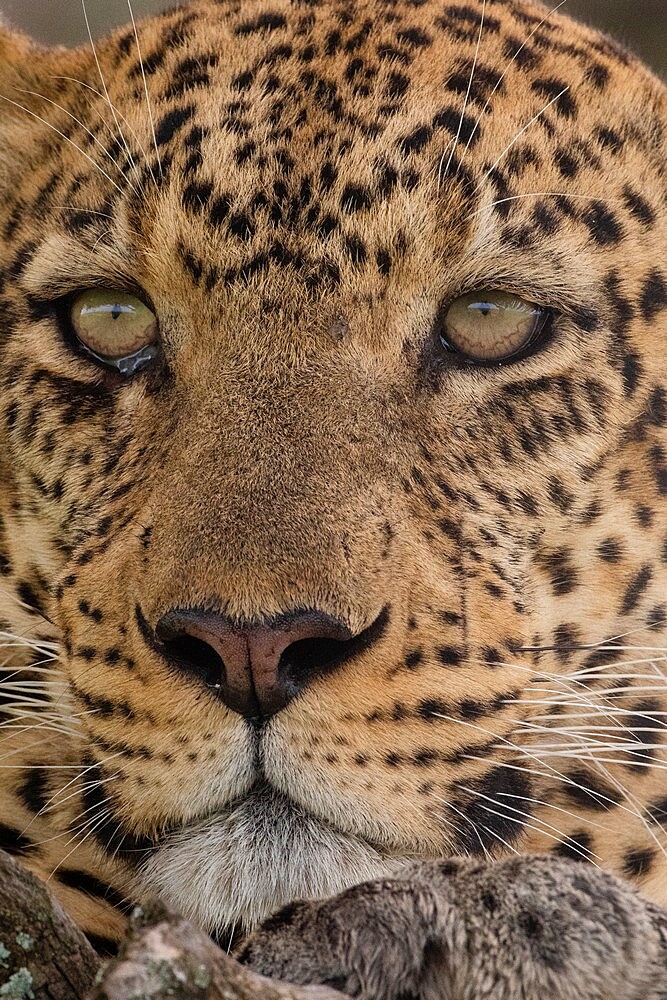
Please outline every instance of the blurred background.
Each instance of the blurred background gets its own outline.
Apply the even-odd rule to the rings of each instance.
[[[667,76],[667,0],[567,0],[563,9],[583,20],[602,27],[645,58],[662,76]],[[12,23],[45,42],[73,44],[84,40],[86,36],[81,0],[0,0],[0,8]],[[97,35],[103,34],[109,27],[129,21],[127,0],[86,0],[93,33]],[[155,0],[133,0],[132,6],[137,17],[171,6],[174,1],[162,2]]]

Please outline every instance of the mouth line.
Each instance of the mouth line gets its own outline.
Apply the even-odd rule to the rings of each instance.
[[[314,823],[342,837],[351,838],[382,856],[393,856],[394,852],[386,846],[372,840],[357,832],[343,829],[332,822],[317,815],[288,795],[275,787],[269,780],[261,776],[242,794],[237,796],[221,807],[164,826],[155,834],[143,833],[134,834],[119,829],[115,822],[109,821],[114,830],[109,840],[101,829],[99,839],[107,850],[111,850],[135,868],[140,866],[164,847],[168,847],[174,838],[220,824],[228,823],[252,801],[263,807],[267,822],[271,823],[271,811],[275,814],[276,828],[281,821],[280,811],[293,820]]]
[[[297,817],[301,816],[303,820],[312,821],[343,837],[352,837],[380,854],[385,855],[392,853],[387,847],[356,832],[344,829],[333,822],[314,813],[291,796],[276,787],[269,779],[262,775],[256,779],[246,792],[231,800],[223,807],[197,816],[180,825],[165,832],[164,838],[178,831],[211,823],[226,821],[253,799],[267,805],[267,812],[277,811],[277,806],[281,806]]]

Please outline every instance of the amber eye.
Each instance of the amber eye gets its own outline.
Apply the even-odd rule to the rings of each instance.
[[[550,316],[550,311],[516,295],[498,290],[484,289],[463,295],[452,303],[445,314],[440,333],[442,343],[448,351],[461,354],[472,361],[490,364],[508,360],[524,352],[527,347],[536,341]]]
[[[155,314],[138,298],[130,294],[110,289],[90,289],[78,294],[71,303],[69,317],[72,329],[80,346],[97,360],[125,375],[131,375],[147,365],[156,355],[158,348],[158,324]]]

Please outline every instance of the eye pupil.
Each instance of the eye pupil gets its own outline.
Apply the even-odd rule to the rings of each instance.
[[[111,310],[111,318],[114,320],[118,319],[122,315],[123,311],[120,305],[114,304]]]

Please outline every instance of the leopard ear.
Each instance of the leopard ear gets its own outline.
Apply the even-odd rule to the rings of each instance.
[[[16,84],[23,78],[22,73],[29,71],[31,60],[39,53],[44,53],[44,49],[24,34],[11,28],[4,16],[0,12],[0,92],[4,93],[5,88]],[[0,116],[4,117],[1,111]]]

